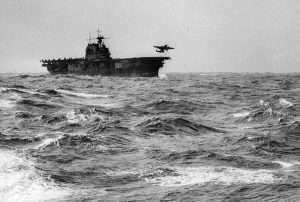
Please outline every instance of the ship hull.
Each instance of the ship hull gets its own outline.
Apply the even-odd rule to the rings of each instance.
[[[167,57],[142,57],[140,58],[125,58],[119,59],[97,60],[90,61],[83,59],[61,60],[54,60],[46,62],[43,64],[51,74],[66,74],[89,75],[116,76],[137,77],[157,77],[160,69],[163,65],[165,60],[170,59]]]

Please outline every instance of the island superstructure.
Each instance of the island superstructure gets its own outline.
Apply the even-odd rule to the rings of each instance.
[[[110,51],[104,42],[104,37],[98,33],[97,41],[92,43],[90,39],[86,49],[84,58],[75,58],[53,59],[45,59],[41,60],[42,66],[47,67],[47,70],[52,74],[67,74],[90,75],[117,76],[126,76],[149,77],[158,77],[159,69],[163,67],[164,61],[170,59],[170,57],[148,57],[126,58],[112,58]]]

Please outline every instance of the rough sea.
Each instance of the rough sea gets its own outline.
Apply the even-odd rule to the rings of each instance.
[[[299,202],[300,196],[300,74],[253,74],[218,73],[214,74],[169,74],[156,78],[133,78],[77,76],[72,75],[4,74],[0,75],[0,202],[51,202],[162,201],[169,202],[180,201],[184,202],[221,201],[228,202],[247,201]]]

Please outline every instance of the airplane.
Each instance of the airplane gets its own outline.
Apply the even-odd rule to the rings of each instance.
[[[174,48],[169,46],[166,44],[167,45],[159,46],[154,46],[152,47],[157,48],[156,51],[156,52],[161,53],[165,53],[163,52],[167,51],[171,49],[175,49]]]

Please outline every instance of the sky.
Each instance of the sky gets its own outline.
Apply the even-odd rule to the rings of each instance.
[[[107,38],[106,45],[110,48],[113,58],[148,56],[159,56],[152,46],[166,43],[176,48],[166,54],[173,58],[164,65],[163,72],[300,72],[300,0],[294,0],[75,0],[0,0],[0,73],[7,73],[46,72],[39,62],[42,59],[77,57],[83,57],[88,40],[89,33],[95,36],[98,27]]]

